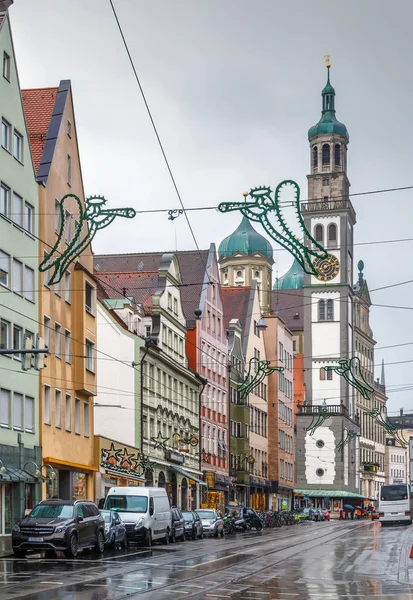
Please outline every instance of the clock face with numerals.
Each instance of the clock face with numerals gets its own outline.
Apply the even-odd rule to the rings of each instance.
[[[328,254],[327,258],[318,258],[314,260],[313,265],[317,273],[316,276],[320,281],[329,281],[335,278],[339,274],[340,266],[339,259],[335,256]]]

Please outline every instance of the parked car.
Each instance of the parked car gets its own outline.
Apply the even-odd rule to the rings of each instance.
[[[219,535],[224,538],[224,525],[223,521],[216,510],[212,509],[197,509],[196,511],[201,521],[204,535],[214,535],[215,538]]]
[[[164,488],[144,487],[112,487],[107,494],[104,509],[109,510],[116,510],[120,515],[125,525],[127,541],[141,542],[147,547],[152,546],[152,540],[160,540],[169,545],[172,528],[171,512],[167,493]]]
[[[28,551],[37,551],[48,550],[63,551],[65,556],[74,558],[80,549],[93,548],[98,552],[103,553],[105,541],[105,522],[96,505],[89,501],[70,501],[54,499],[40,502],[31,512],[14,526],[12,530],[12,544],[13,552],[16,557],[24,557]]]
[[[127,545],[126,536],[126,528],[117,511],[109,510],[100,510],[100,512],[105,521],[105,544],[115,549],[117,544],[120,544],[125,549]]]
[[[170,536],[170,541],[174,543],[177,539],[181,539],[181,541],[185,541],[185,521],[181,510],[172,507],[171,512],[172,524],[172,528]]]
[[[201,539],[203,538],[203,528],[201,520],[198,514],[194,511],[182,512],[185,522],[185,535],[192,538],[194,540],[198,538]]]
[[[323,510],[320,508],[315,508],[314,511],[315,520],[318,521],[325,521],[325,516]]]

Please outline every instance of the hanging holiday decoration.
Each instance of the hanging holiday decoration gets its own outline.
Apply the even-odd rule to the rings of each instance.
[[[183,214],[183,210],[181,209],[170,209],[172,210],[168,210],[168,220],[170,220],[172,221],[179,217],[179,216]]]
[[[161,431],[159,431],[157,436],[155,437],[151,437],[151,440],[154,444],[154,449],[161,448],[165,450],[167,449],[166,441],[167,442],[169,441],[169,437],[165,437],[163,436]]]
[[[173,440],[175,444],[191,445],[193,447],[197,446],[199,442],[198,438],[199,437],[195,434],[186,433],[181,436],[178,432],[173,435]]]
[[[362,373],[359,357],[354,357],[350,359],[340,359],[337,366],[326,366],[325,371],[333,371],[344,378],[348,383],[349,385],[353,387],[367,400],[369,399],[370,395],[374,390],[372,386],[366,381]]]
[[[305,226],[300,207],[300,189],[297,183],[291,180],[284,180],[276,187],[273,198],[271,188],[263,186],[251,189],[249,193],[244,193],[245,202],[225,202],[219,204],[218,210],[223,213],[238,211],[249,220],[260,223],[270,237],[293,255],[302,267],[305,272],[326,280],[333,278],[338,264],[337,258],[326,251],[321,244],[316,241]],[[297,221],[302,233],[303,242],[299,240],[294,234],[285,220],[280,205],[280,194],[282,189],[287,186],[292,186],[295,198],[294,202]],[[276,220],[281,231],[276,230],[270,221],[270,216]],[[248,194],[253,200],[247,203]],[[312,257],[316,259],[312,263]]]
[[[208,451],[208,452],[204,449],[206,448],[202,448],[201,453],[201,458],[203,462],[210,463],[210,460],[212,456],[212,453]]]
[[[109,448],[101,447],[101,457],[100,466],[122,474],[131,474],[140,476],[144,475],[146,470],[153,471],[154,465],[144,453],[136,452],[129,452],[128,447],[116,447],[112,441]]]
[[[385,429],[386,433],[397,439],[403,448],[408,447],[408,441],[405,439],[401,430],[399,431],[395,425],[388,420],[386,407],[382,408],[378,407],[371,410],[372,411],[367,411],[365,414],[375,419],[377,423]],[[385,413],[383,418],[382,413]]]
[[[265,378],[267,376],[276,371],[283,372],[285,367],[275,367],[271,366],[270,361],[264,360],[260,360],[254,357],[249,360],[249,365],[248,374],[238,390],[241,400],[246,399],[249,393],[261,383]],[[253,371],[255,375],[252,375]]]
[[[136,212],[133,208],[103,209],[106,202],[104,196],[91,196],[86,199],[84,211],[81,200],[75,194],[66,194],[59,203],[60,217],[60,228],[55,245],[40,264],[39,269],[42,272],[53,270],[48,281],[48,285],[59,283],[70,264],[90,245],[98,230],[105,228],[111,224],[117,216],[130,219],[136,216]],[[71,237],[70,226],[73,210],[73,199],[76,203],[79,220],[75,220],[75,230]],[[69,242],[63,251],[59,251],[59,246],[64,239]]]
[[[306,429],[310,434],[310,436],[313,436],[316,430],[323,425],[327,418],[334,415],[339,414],[334,412],[329,412],[328,407],[321,406],[320,410],[313,415],[312,421]]]
[[[356,437],[360,436],[360,432],[359,431],[351,430],[344,430],[343,436],[339,443],[335,447],[340,450],[344,448],[345,445],[349,444],[351,440],[355,439]]]
[[[141,470],[143,475],[148,471],[153,473],[154,469],[155,463],[149,460],[149,459],[146,455],[142,454],[141,454],[139,462],[139,466]]]

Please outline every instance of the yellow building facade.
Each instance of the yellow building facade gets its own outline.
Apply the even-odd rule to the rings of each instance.
[[[96,284],[93,275],[93,261],[90,245],[66,267],[59,282],[50,283],[55,272],[53,267],[38,273],[39,317],[41,333],[50,352],[46,360],[46,368],[40,371],[40,442],[42,449],[43,498],[58,497],[64,499],[94,499],[94,473],[97,469],[94,459],[93,420],[93,399],[96,394]],[[39,190],[39,263],[51,251],[60,238],[59,244],[53,255],[60,258],[65,255],[71,242],[78,243],[88,233],[86,224],[78,236],[80,212],[76,198],[69,196],[61,205],[60,200],[67,195],[76,195],[84,211],[85,201],[70,81],[61,81],[58,88],[23,90],[22,96]]]

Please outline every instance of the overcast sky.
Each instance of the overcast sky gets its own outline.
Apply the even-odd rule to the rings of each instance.
[[[302,199],[307,198],[306,175],[309,170],[308,128],[320,119],[321,93],[326,78],[324,55],[331,54],[331,82],[335,86],[337,118],[346,124],[350,135],[348,175],[354,192],[413,185],[412,160],[413,122],[411,104],[413,93],[410,58],[413,54],[411,28],[413,5],[407,0],[390,3],[384,0],[349,0],[344,3],[269,0],[114,0],[138,72],[186,207],[216,206],[219,202],[242,199],[242,192],[260,184],[274,187],[281,179],[294,178],[302,188]],[[132,206],[139,210],[180,207],[147,115],[125,51],[108,0],[17,0],[10,10],[21,88],[57,86],[61,79],[71,79],[86,194],[104,194],[112,206]],[[165,215],[141,215],[132,221],[120,221],[96,236],[93,249],[98,253],[194,249],[194,245],[184,216],[172,223]],[[413,237],[413,190],[351,199],[358,215],[354,242],[360,243]],[[413,279],[412,242],[355,246],[355,263],[362,257],[370,289]],[[376,363],[412,360],[405,364],[386,367],[390,411],[413,409],[412,391],[394,392],[413,383],[413,345],[376,351]],[[378,347],[413,342],[413,310],[373,307],[371,323]],[[188,213],[200,248],[219,242],[239,224],[238,215],[204,211]],[[372,293],[372,302],[400,306],[412,306],[412,284]],[[276,270],[281,276],[292,261],[286,252],[275,252]]]

